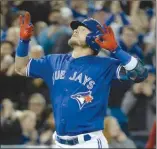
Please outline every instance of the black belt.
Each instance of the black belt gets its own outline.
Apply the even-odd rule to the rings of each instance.
[[[56,139],[59,143],[67,145],[75,145],[80,143],[78,139],[78,137],[71,139],[66,140],[61,138],[58,136],[56,136]],[[84,141],[87,141],[91,140],[91,136],[88,134],[87,134],[82,137],[84,137]]]

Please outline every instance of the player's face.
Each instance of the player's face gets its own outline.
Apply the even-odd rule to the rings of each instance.
[[[90,30],[83,26],[79,26],[78,28],[73,31],[73,35],[71,37],[68,42],[70,46],[73,46],[71,47],[76,46],[83,46],[81,47],[86,46],[86,37],[88,33],[89,35],[90,31]]]

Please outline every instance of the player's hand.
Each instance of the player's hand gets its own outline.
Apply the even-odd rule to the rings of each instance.
[[[118,46],[118,45],[114,36],[114,34],[112,28],[107,26],[104,24],[104,30],[102,27],[98,26],[97,26],[100,31],[102,34],[98,35],[95,39],[95,41],[100,47],[110,51],[112,52],[116,51],[115,50]]]
[[[34,27],[30,22],[30,13],[28,12],[26,12],[24,16],[24,18],[21,14],[19,18],[20,22],[20,39],[25,40],[29,40],[31,37],[33,33],[33,29]]]

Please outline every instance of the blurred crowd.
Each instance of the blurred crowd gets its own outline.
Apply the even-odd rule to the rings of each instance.
[[[0,138],[1,144],[28,144],[37,145],[41,144],[50,145],[53,143],[52,135],[55,130],[55,124],[49,98],[49,93],[42,79],[25,78],[17,75],[14,68],[15,64],[15,53],[19,38],[19,22],[18,18],[20,14],[24,14],[25,11],[29,11],[31,15],[31,20],[35,27],[33,36],[31,39],[29,50],[29,58],[39,58],[45,55],[56,53],[69,53],[73,49],[67,44],[72,32],[68,24],[73,20],[79,20],[81,21],[89,17],[91,17],[97,20],[102,24],[106,23],[112,27],[119,45],[126,51],[143,61],[149,73],[148,78],[143,82],[134,85],[131,81],[122,81],[114,80],[112,84],[109,102],[108,115],[104,120],[105,127],[103,132],[107,139],[111,148],[152,148],[156,146],[154,142],[156,134],[152,136],[156,130],[154,131],[155,118],[156,112],[156,68],[156,18],[156,1],[142,1],[136,0],[132,1],[88,0],[72,0],[30,1],[18,0],[8,1],[1,1],[1,8],[0,12],[1,20],[1,24],[0,28],[1,32],[1,52],[0,59],[1,63],[0,76],[0,86],[1,92],[0,97],[1,129]],[[109,56],[113,57],[112,53],[102,51],[98,54],[101,56]]]

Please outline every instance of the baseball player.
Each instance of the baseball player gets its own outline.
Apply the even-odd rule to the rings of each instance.
[[[102,132],[103,128],[103,123],[107,108],[108,102],[108,98],[112,79],[119,79],[123,80],[130,79],[136,82],[142,82],[147,76],[147,71],[144,67],[141,61],[125,52],[118,46],[111,28],[104,25],[104,27],[98,22],[91,18],[87,19],[82,22],[76,21],[72,21],[70,25],[74,32],[68,42],[73,49],[72,54],[53,54],[37,59],[28,59],[28,49],[29,43],[33,30],[33,26],[30,22],[30,15],[27,11],[24,17],[20,15],[20,40],[16,52],[16,58],[15,62],[16,66],[16,71],[21,75],[36,78],[42,78],[47,85],[50,91],[50,97],[54,115],[56,132],[55,132],[54,136],[56,147],[61,148],[108,148],[108,144]],[[108,57],[99,57],[97,55],[102,48],[111,52],[115,55],[116,59]]]

